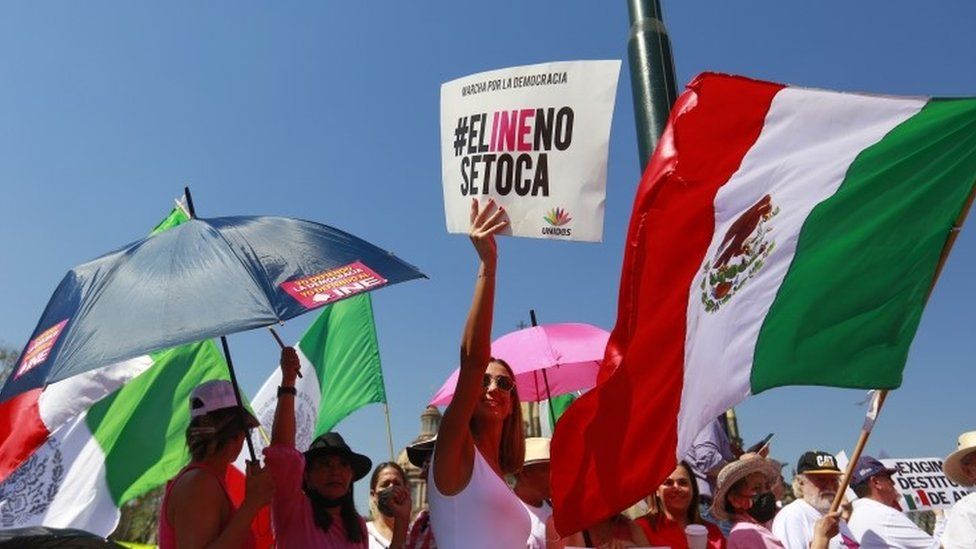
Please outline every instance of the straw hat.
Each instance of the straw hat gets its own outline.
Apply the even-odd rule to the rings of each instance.
[[[955,482],[963,486],[970,486],[974,485],[974,479],[968,476],[964,470],[962,462],[965,457],[976,450],[976,431],[970,431],[962,434],[958,437],[957,450],[948,456],[944,461],[943,466],[943,470],[948,477]]]
[[[725,508],[726,498],[731,487],[737,482],[753,473],[760,472],[772,483],[777,479],[780,473],[780,468],[779,464],[756,454],[743,454],[739,460],[730,463],[723,467],[718,476],[717,483],[717,488],[713,497],[711,508],[711,514],[720,520],[731,520]]]
[[[550,460],[550,439],[546,437],[530,437],[525,439],[525,457],[523,466],[527,466],[539,463],[548,463]]]

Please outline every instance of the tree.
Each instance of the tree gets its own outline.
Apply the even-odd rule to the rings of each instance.
[[[0,387],[6,381],[16,364],[19,357],[19,351],[15,348],[0,344]]]

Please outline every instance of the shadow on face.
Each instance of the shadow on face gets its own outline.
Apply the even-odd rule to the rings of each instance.
[[[353,473],[351,465],[345,457],[336,455],[315,455],[310,458],[304,475],[306,485],[317,492],[320,496],[331,499],[337,499],[347,494],[351,488]]]

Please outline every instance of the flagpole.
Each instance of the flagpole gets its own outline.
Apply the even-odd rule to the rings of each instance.
[[[835,512],[839,507],[847,488],[856,463],[865,447],[875,422],[887,397],[889,390],[885,389],[879,391],[876,397],[876,404],[869,413],[861,432],[856,446],[842,478],[841,483],[830,508],[829,512]],[[926,297],[926,301],[930,298],[936,283],[942,271],[956,239],[965,221],[976,196],[976,181],[974,181],[973,186],[967,199],[954,224],[950,229],[937,266],[933,280]]]
[[[670,42],[663,18],[660,0],[628,0],[628,8],[631,26],[628,44],[628,51],[640,167],[643,172],[667,123],[671,107],[677,97],[677,87],[675,82],[674,65]]]
[[[864,448],[871,433],[875,422],[887,397],[889,390],[880,390],[873,399],[872,408],[860,434],[859,438],[842,478],[840,484],[829,511],[831,513],[837,511],[843,499],[856,463],[860,458]],[[871,412],[874,412],[874,417],[871,419]]]
[[[392,432],[390,418],[390,413],[388,403],[384,401],[384,409],[386,424],[388,438],[388,442],[391,462],[395,461],[393,445]]]
[[[286,345],[273,326],[269,326],[268,329],[275,340],[279,346],[282,350],[286,348]],[[296,372],[299,379],[303,377],[300,370]]]

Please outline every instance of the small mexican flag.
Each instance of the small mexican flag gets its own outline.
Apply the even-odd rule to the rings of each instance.
[[[334,428],[343,418],[366,404],[386,402],[386,397],[370,295],[364,293],[324,307],[318,317],[301,338],[296,348],[301,364],[302,377],[296,382],[296,446],[302,450],[308,447],[314,438]],[[276,391],[281,382],[280,369],[276,369],[252,400],[252,407],[267,433],[271,432],[277,400]],[[265,440],[254,440],[259,457],[264,446]],[[248,452],[244,451],[236,464],[242,468]]]
[[[753,394],[785,384],[890,389],[899,387],[908,352],[949,238],[971,199],[976,179],[976,100],[887,97],[791,87],[726,75],[706,74],[695,79],[673,107],[670,120],[638,189],[626,242],[617,318],[596,388],[579,398],[560,420],[552,445],[553,496],[558,531],[577,531],[624,508],[655,490],[709,420]]]

